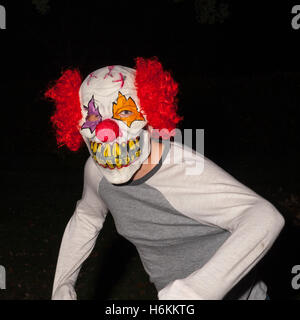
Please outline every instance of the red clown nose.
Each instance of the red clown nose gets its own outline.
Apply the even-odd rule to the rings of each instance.
[[[111,142],[113,141],[120,136],[120,132],[118,124],[114,121],[109,119],[106,119],[98,124],[96,128],[96,137],[102,142]]]

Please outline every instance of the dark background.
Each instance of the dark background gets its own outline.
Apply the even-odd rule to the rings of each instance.
[[[205,129],[205,155],[275,205],[286,219],[285,227],[272,248],[259,264],[259,270],[268,286],[271,299],[300,299],[300,292],[291,288],[291,268],[300,263],[300,253],[299,122],[300,80],[299,56],[300,30],[292,30],[292,7],[298,2],[280,1],[179,0],[151,1],[81,1],[0,1],[7,11],[7,30],[0,30],[1,69],[0,90],[1,95],[0,104],[2,116],[1,155],[1,168],[2,192],[0,222],[0,265],[5,266],[7,274],[7,290],[0,290],[0,299],[32,300],[50,299],[58,251],[64,229],[82,193],[83,167],[89,152],[83,148],[74,154],[63,147],[58,149],[50,122],[53,105],[42,98],[49,82],[58,78],[63,69],[78,66],[83,76],[103,66],[118,64],[134,67],[134,57],[140,56],[147,57],[157,56],[179,84],[179,113],[185,117],[179,128]],[[155,289],[149,282],[134,247],[116,233],[112,219],[109,214],[93,252],[82,268],[76,287],[79,299],[156,299]]]

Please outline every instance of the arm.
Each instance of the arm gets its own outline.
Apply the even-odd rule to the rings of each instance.
[[[174,195],[169,200],[177,209],[194,219],[204,224],[218,226],[229,231],[231,234],[204,266],[183,279],[178,279],[170,283],[158,293],[158,299],[163,300],[179,299],[186,300],[218,300],[223,298],[227,292],[245,276],[267,252],[271,247],[284,225],[284,219],[273,205],[239,182],[212,162],[207,159],[202,174],[197,176],[183,177],[183,185],[186,178],[193,188],[184,194],[184,203],[179,195]]]
[[[52,294],[52,300],[76,300],[77,298],[74,288],[81,266],[91,252],[95,244],[98,235],[102,227],[108,210],[103,202],[97,193],[98,187],[101,177],[91,158],[89,158],[86,163],[84,173],[84,185],[82,199],[77,202],[76,208],[74,213],[67,225],[64,233],[60,248],[56,270]]]

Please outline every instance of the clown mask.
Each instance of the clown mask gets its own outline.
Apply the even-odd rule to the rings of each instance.
[[[127,182],[140,167],[143,161],[146,160],[150,153],[150,137],[148,132],[145,127],[147,122],[144,116],[141,112],[134,82],[136,70],[120,66],[110,66],[95,71],[89,75],[81,85],[79,93],[81,103],[82,117],[80,132],[84,139],[91,155],[100,171],[108,181],[115,184],[119,184]]]
[[[108,181],[115,184],[121,184],[130,180],[150,154],[150,135],[146,127],[156,129],[150,133],[157,138],[169,139],[175,132],[176,125],[182,118],[177,115],[176,97],[178,90],[178,85],[172,78],[169,72],[163,70],[162,66],[157,58],[147,59],[139,57],[136,61],[135,69],[119,66],[110,66],[99,69],[89,74],[83,83],[79,70],[66,70],[53,86],[46,91],[45,96],[55,101],[56,109],[51,119],[56,131],[58,146],[66,145],[71,151],[77,151],[84,140],[97,167]]]

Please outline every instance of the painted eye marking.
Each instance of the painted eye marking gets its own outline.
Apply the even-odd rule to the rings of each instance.
[[[123,121],[129,127],[131,126],[132,122],[137,121],[135,120],[145,121],[144,117],[143,116],[138,110],[136,105],[133,99],[130,96],[128,99],[123,95],[119,91],[117,102],[113,104],[113,119],[115,119]]]
[[[99,111],[96,107],[95,105],[94,96],[92,96],[92,97],[88,104],[88,107],[84,106],[85,110],[86,108],[88,113],[87,115],[85,123],[82,125],[81,129],[86,129],[86,128],[90,129],[90,131],[92,134],[95,130],[98,123],[102,121],[102,117]]]
[[[87,117],[87,121],[92,121],[90,122],[97,121],[101,118],[100,117],[99,115],[92,114],[88,116]]]
[[[125,118],[130,116],[134,113],[132,111],[128,110],[124,110],[118,113],[118,114],[121,118]]]

